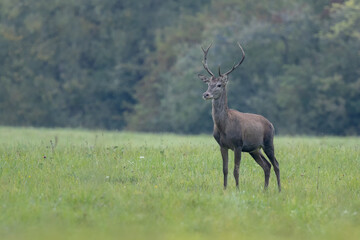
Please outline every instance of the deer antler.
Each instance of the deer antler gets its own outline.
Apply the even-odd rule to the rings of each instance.
[[[204,57],[202,62],[205,69],[211,76],[215,76],[214,75],[208,67],[207,62],[207,55],[209,50],[212,45],[212,42],[206,50],[204,50],[204,49],[201,45],[201,48],[204,53]]]
[[[238,44],[242,52],[242,56],[243,54],[242,58],[238,64],[235,63],[233,67],[230,70],[223,74],[220,73],[220,66],[219,69],[219,76],[224,76],[229,74],[233,71],[244,61],[245,55],[244,51],[239,42],[238,43]]]

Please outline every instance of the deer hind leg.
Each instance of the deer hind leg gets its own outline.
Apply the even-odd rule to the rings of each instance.
[[[269,145],[271,146],[266,146],[264,149],[265,154],[266,154],[274,168],[274,171],[276,175],[277,179],[277,181],[279,192],[281,191],[280,175],[279,164],[275,157],[274,150],[274,149],[273,145]]]
[[[264,157],[261,153],[260,150],[257,150],[253,152],[250,152],[250,154],[257,163],[263,168],[265,177],[264,189],[266,190],[268,186],[269,182],[270,173],[271,165]]]

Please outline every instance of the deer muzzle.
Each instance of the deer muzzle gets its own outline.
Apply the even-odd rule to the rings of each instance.
[[[204,92],[203,94],[203,98],[204,100],[208,100],[213,98],[213,95],[208,92]]]

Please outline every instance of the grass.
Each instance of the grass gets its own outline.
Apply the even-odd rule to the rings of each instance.
[[[218,146],[211,136],[185,136],[57,129],[9,128],[0,127],[0,239],[220,239],[360,239],[360,151],[359,138],[320,137],[277,137],[275,141],[276,153],[280,166],[283,191],[278,194],[275,175],[272,169],[268,192],[263,191],[264,176],[262,170],[248,154],[243,155],[240,170],[240,191],[236,190],[233,178],[230,173],[228,190],[222,189],[222,163]],[[233,164],[232,160],[229,166],[232,173]]]

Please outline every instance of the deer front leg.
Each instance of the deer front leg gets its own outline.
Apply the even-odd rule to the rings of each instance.
[[[234,172],[233,172],[236,184],[237,189],[239,189],[239,171],[241,159],[241,156],[242,148],[240,147],[236,148],[235,147],[234,154]]]
[[[224,189],[226,189],[227,185],[228,168],[228,149],[221,147],[221,153],[223,161],[223,167],[224,183]]]

